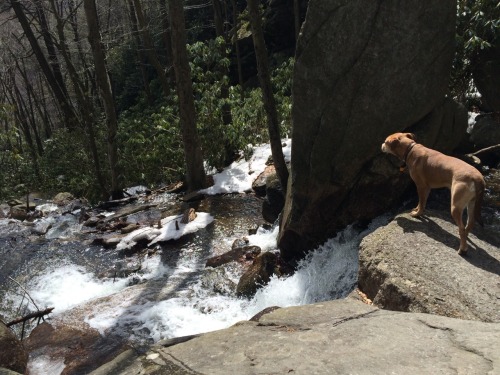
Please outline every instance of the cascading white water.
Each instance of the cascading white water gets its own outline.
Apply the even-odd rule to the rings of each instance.
[[[260,289],[251,300],[243,299],[217,293],[203,284],[204,267],[195,253],[185,254],[180,258],[176,269],[171,269],[162,264],[159,254],[146,259],[143,265],[143,273],[114,282],[110,280],[101,280],[81,267],[67,263],[59,266],[30,282],[28,290],[37,303],[56,306],[55,314],[71,314],[71,308],[79,305],[94,305],[94,300],[107,295],[114,296],[113,303],[96,303],[84,320],[105,335],[108,330],[127,336],[132,340],[158,340],[210,331],[225,328],[239,321],[248,319],[265,308],[271,306],[286,307],[345,297],[356,286],[358,265],[358,246],[361,238],[385,220],[379,219],[373,223],[369,229],[361,233],[350,227],[309,254],[300,264],[297,271],[291,276],[286,278],[273,277],[268,285]],[[194,276],[184,288],[175,288],[175,294],[163,300],[147,300],[130,294],[128,285],[133,277],[140,277],[144,283],[143,288],[148,288],[148,284],[176,286],[176,280],[184,280],[186,275]],[[249,238],[251,244],[257,244],[265,250],[272,250],[276,248],[277,229],[269,231],[262,230]],[[225,277],[236,278],[228,267]]]

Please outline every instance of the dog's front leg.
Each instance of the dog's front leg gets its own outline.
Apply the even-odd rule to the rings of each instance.
[[[417,184],[417,189],[419,200],[419,202],[416,208],[411,211],[410,215],[413,217],[417,217],[422,215],[425,209],[427,200],[431,189],[425,185],[421,184]]]

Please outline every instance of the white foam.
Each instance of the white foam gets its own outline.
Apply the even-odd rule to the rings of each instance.
[[[145,259],[141,264],[141,274],[133,274],[126,278],[112,279],[99,279],[92,272],[88,272],[84,267],[69,263],[58,265],[54,265],[53,269],[46,271],[43,275],[33,278],[28,287],[28,292],[40,308],[43,306],[48,307],[54,307],[54,314],[59,314],[83,303],[119,292],[128,286],[132,278],[137,277],[143,280],[155,279],[163,276],[171,271],[167,266],[163,264],[159,255],[156,255]]]
[[[279,227],[277,226],[270,230],[259,227],[255,235],[251,235],[247,237],[249,241],[249,245],[254,245],[260,247],[262,251],[269,251],[277,248],[277,238],[279,231]]]
[[[42,276],[34,279],[29,288],[30,294],[39,306],[55,307],[54,313],[59,313],[87,301],[112,294],[126,287],[128,281],[125,279],[120,279],[115,282],[112,280],[98,280],[92,273],[88,273],[83,267],[72,264],[66,264],[46,273]]]
[[[64,358],[54,359],[46,355],[42,355],[29,360],[28,366],[28,373],[31,375],[45,375],[49,374],[54,375],[60,375],[63,371],[65,367]]]
[[[358,245],[363,236],[386,221],[382,218],[373,223],[368,230],[360,234],[350,227],[312,252],[300,263],[298,269],[292,276],[285,278],[273,277],[268,285],[260,289],[251,300],[219,295],[203,287],[201,280],[192,283],[185,289],[177,293],[175,297],[158,302],[148,302],[141,305],[129,305],[127,300],[123,306],[113,306],[113,311],[100,311],[86,322],[103,332],[111,328],[116,332],[116,326],[134,325],[132,340],[138,339],[147,334],[155,341],[167,338],[189,335],[225,328],[239,321],[248,319],[269,306],[289,307],[344,297],[354,289],[357,281],[358,259]],[[268,231],[262,230],[250,237],[253,243],[276,243],[277,230]],[[171,277],[179,276],[184,272],[194,272],[198,266],[195,259],[184,259]]]

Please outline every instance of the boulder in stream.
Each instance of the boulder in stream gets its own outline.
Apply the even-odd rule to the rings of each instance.
[[[379,307],[390,310],[431,313],[450,317],[491,322],[500,322],[500,235],[494,230],[477,226],[469,236],[469,249],[465,257],[458,255],[457,250],[459,245],[458,230],[449,213],[428,209],[422,218],[414,218],[405,213],[398,215],[391,223],[374,231],[361,241],[359,255],[359,288]]]
[[[0,373],[2,372],[2,368],[8,369],[19,373],[23,373],[25,372],[28,360],[28,354],[20,340],[15,336],[14,332],[1,321],[0,322]]]

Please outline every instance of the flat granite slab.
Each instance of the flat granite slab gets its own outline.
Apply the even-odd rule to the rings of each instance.
[[[405,374],[500,374],[500,323],[490,323],[458,319],[420,313],[408,313],[382,310],[351,298],[342,300],[330,301],[309,305],[277,309],[262,316],[258,322],[244,321],[226,329],[187,338],[187,341],[170,346],[155,345],[145,353],[138,354],[132,348],[93,372],[92,375],[137,374],[171,374],[175,375],[200,374]],[[170,345],[172,341],[166,340],[164,345]]]
[[[429,313],[463,319],[491,322],[500,322],[500,234],[497,228],[486,224],[483,229],[477,225],[469,235],[469,249],[465,256],[458,255],[457,250],[459,246],[458,230],[449,213],[435,210],[426,210],[424,216],[415,219],[407,213],[398,215],[388,224],[379,228],[364,238],[360,244],[358,281],[359,287],[378,307],[391,310]]]

